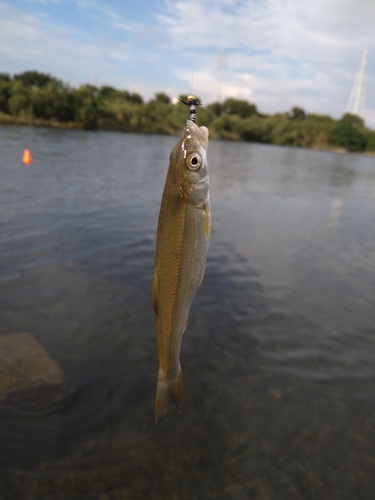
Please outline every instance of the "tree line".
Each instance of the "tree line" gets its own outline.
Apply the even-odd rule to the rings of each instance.
[[[34,71],[28,71],[12,76],[0,72],[0,121],[4,123],[24,123],[34,125],[61,126],[94,130],[115,130],[129,132],[179,134],[188,114],[188,109],[180,102],[174,105],[169,96],[162,92],[157,93],[148,103],[139,94],[117,89],[107,85],[99,87],[88,84],[75,88],[50,75]],[[257,109],[256,105],[240,99],[229,98],[222,102],[215,102],[198,108],[198,124],[209,127],[211,138],[238,140],[323,149],[332,148],[341,148],[351,151],[375,151],[375,131],[366,128],[362,119],[355,115],[345,113],[339,121],[325,115],[308,114],[301,108],[296,106],[289,111],[272,115],[261,114]],[[182,94],[181,99],[185,100],[186,96]]]

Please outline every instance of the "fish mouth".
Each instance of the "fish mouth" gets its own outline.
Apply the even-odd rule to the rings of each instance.
[[[209,133],[207,127],[203,126],[199,127],[197,124],[190,120],[189,120],[187,125],[184,130],[183,138],[183,142],[192,141],[192,143],[196,143],[197,147],[202,146],[206,151],[207,149],[208,141],[208,137]]]

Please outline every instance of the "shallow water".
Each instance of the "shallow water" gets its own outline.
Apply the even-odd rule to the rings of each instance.
[[[0,336],[29,332],[63,372],[64,382],[47,393],[23,391],[15,404],[9,397],[0,401],[0,498],[9,499],[309,499],[372,499],[375,486],[375,158],[358,155],[346,155],[244,143],[211,141],[208,151],[213,220],[211,241],[205,278],[194,301],[182,348],[184,407],[179,415],[171,402],[157,434],[153,422],[157,361],[151,294],[156,223],[169,155],[177,138],[171,137],[0,126]],[[25,167],[20,160],[25,147],[32,151],[34,163]]]

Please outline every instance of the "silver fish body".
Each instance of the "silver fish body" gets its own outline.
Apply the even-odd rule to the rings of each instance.
[[[210,208],[208,166],[207,161],[208,131],[207,127],[199,127],[189,120],[178,142],[172,151],[161,204],[157,232],[154,275],[152,289],[153,304],[155,313],[157,345],[159,362],[159,368],[155,407],[155,422],[157,427],[165,413],[169,398],[172,397],[178,409],[181,408],[183,394],[180,355],[182,337],[187,325],[191,303],[203,278],[210,234]]]

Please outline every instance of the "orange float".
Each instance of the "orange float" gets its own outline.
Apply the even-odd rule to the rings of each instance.
[[[27,165],[31,164],[33,160],[32,157],[31,153],[29,149],[25,149],[24,151],[22,160],[25,165]]]

